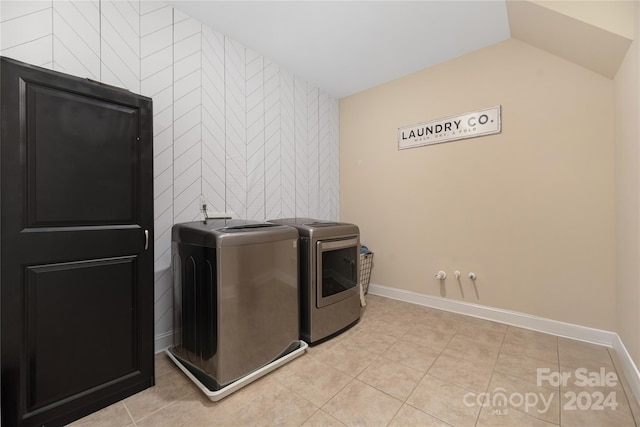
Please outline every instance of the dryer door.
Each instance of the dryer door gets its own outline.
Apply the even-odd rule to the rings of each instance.
[[[330,305],[347,298],[358,292],[359,263],[359,242],[357,236],[348,239],[334,240],[321,240],[316,243],[317,255],[316,279],[317,293],[316,306],[319,308]]]

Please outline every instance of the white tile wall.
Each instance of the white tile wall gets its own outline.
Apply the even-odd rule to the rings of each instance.
[[[113,85],[123,87],[135,93],[140,93],[140,33],[138,1],[110,1],[100,0],[100,39],[101,81]],[[58,30],[54,28],[54,36]]]
[[[201,100],[202,96],[201,83],[201,68],[202,50],[201,46],[202,32],[202,25],[192,18],[174,9],[173,30],[173,123],[174,139],[173,143],[174,193],[174,222],[185,222],[199,219],[199,211],[200,195],[202,191],[202,134],[201,129],[202,115]]]
[[[280,215],[267,215],[271,218],[280,216],[284,218],[295,217],[296,213],[296,163],[295,140],[294,134],[295,130],[295,94],[294,96],[295,85],[294,76],[285,69],[280,69],[280,96],[279,100],[280,120],[280,169],[281,177],[281,211]]]
[[[235,217],[262,220],[278,217],[306,216],[336,220],[339,212],[339,168],[338,101],[301,78],[162,2],[133,0],[88,0],[24,1],[2,0],[0,4],[0,54],[29,63],[123,87],[153,98],[154,117],[155,331],[159,336],[172,328],[171,228],[174,223],[198,219],[201,194],[208,200],[209,212],[231,212]]]
[[[78,76],[82,76],[99,81],[101,68],[100,55],[101,44],[100,29],[100,10],[98,2],[90,1],[70,1],[53,1],[53,69],[62,72]]]
[[[244,218],[247,214],[246,206],[247,200],[247,124],[246,101],[246,48],[225,37],[225,101],[226,111],[225,115],[226,137],[225,147],[226,163],[226,210],[237,217]]]
[[[246,217],[253,220],[264,220],[265,216],[265,97],[264,58],[250,49],[246,49],[246,84],[247,140],[246,151],[247,169],[246,173],[247,185],[247,201],[246,206],[247,210]]]
[[[202,37],[202,130],[203,148],[202,165],[203,169],[202,178],[202,192],[208,202],[208,208],[211,213],[223,213],[226,209],[226,147],[225,60],[225,37],[203,26]]]
[[[307,86],[306,81],[294,76],[294,141],[295,163],[295,216],[300,217],[309,217],[309,192],[310,186],[309,161],[308,104],[307,99]]]
[[[53,68],[53,13],[51,1],[1,1],[0,6],[1,11],[0,30],[0,53],[4,56],[10,57],[14,59],[49,68]]]
[[[330,198],[330,213],[328,217],[330,218],[339,219],[340,203],[339,157],[340,148],[339,137],[339,105],[337,101],[332,98],[329,103],[330,117],[329,142],[331,149],[330,161],[331,163],[330,171],[331,177],[331,182],[329,190],[331,195]]]
[[[311,85],[307,85],[307,143],[308,149],[307,153],[308,159],[308,211],[316,213],[321,217],[319,182],[320,184],[319,169],[320,154],[319,143],[319,89]]]
[[[331,161],[330,120],[330,97],[325,91],[319,91],[318,102],[318,176],[319,185],[318,188],[318,196],[319,204],[318,209],[320,216],[325,218],[330,217],[331,211],[331,193],[330,188],[332,183],[331,178]]]
[[[264,64],[264,179],[264,204],[265,218],[277,218],[282,217],[282,192],[283,182],[282,178],[283,172],[281,145],[281,110],[280,71],[279,66],[265,59]]]

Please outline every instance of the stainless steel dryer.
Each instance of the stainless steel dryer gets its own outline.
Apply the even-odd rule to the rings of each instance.
[[[324,221],[307,218],[286,218],[267,221],[272,223],[286,225],[297,228],[299,235],[300,313],[300,329],[301,339],[311,344],[317,343],[340,333],[355,324],[360,319],[359,274],[359,258],[360,244],[358,227],[354,224]]]

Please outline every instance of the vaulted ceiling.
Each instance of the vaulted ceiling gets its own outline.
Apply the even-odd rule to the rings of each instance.
[[[614,76],[631,42],[633,31],[633,1],[531,1],[527,0],[423,1],[183,1],[169,3],[217,31],[250,48],[339,98],[349,95],[513,37],[553,53],[610,78]]]

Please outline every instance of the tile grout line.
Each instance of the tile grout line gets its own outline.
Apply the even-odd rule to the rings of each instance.
[[[495,359],[487,385],[485,389],[485,393],[489,393],[489,388],[493,379],[499,356],[504,344],[505,339],[507,334],[508,328],[506,328],[501,341],[498,352]],[[478,412],[473,426],[477,426],[482,412],[484,409],[484,399],[483,401],[483,405]]]
[[[558,384],[558,391],[559,395],[558,397],[559,401],[558,412],[558,425],[562,427],[562,398],[561,400],[562,394],[562,384]],[[556,337],[557,359],[558,372],[562,371],[561,370],[560,355],[560,349],[559,340],[557,336]]]
[[[413,388],[406,398],[404,399],[403,403],[395,414],[392,420],[395,418],[405,404],[414,407],[407,402],[407,401],[415,391],[421,382],[428,373],[431,368],[437,359],[437,356],[426,370],[419,380],[418,380]],[[403,337],[407,336],[413,327],[411,327],[400,337],[397,339],[396,343],[400,341]],[[421,317],[425,317],[427,313],[429,313],[432,309],[428,309],[425,314],[424,312]],[[404,366],[408,366],[399,362],[395,362]],[[390,360],[389,358],[385,360]],[[439,352],[438,358],[440,354]],[[415,408],[419,410],[421,409]]]
[[[421,409],[414,406],[407,402],[408,400],[415,391],[423,379],[428,375],[429,371],[433,366],[444,350],[458,332],[459,328],[458,328],[444,346],[438,353],[438,354],[417,383],[409,394],[402,402],[402,404],[394,414],[391,421],[395,418],[405,404],[429,416],[437,419],[449,425],[449,423],[433,414],[425,412]],[[413,327],[412,327],[400,337],[396,339],[396,343],[409,334]],[[401,363],[386,358],[381,354],[379,357],[399,364],[411,368]],[[371,386],[395,399],[398,399],[394,396],[392,396],[385,391],[373,386]],[[433,311],[432,309],[428,309],[421,317],[426,317],[428,313]],[[440,332],[439,330],[430,328],[423,325],[423,326],[432,331],[436,332]],[[431,377],[438,379],[437,377]]]
[[[434,376],[430,375],[429,376],[429,372],[436,362],[440,357],[453,338],[458,332],[460,328],[457,328],[451,337],[438,353],[438,356],[434,358],[434,360],[426,371],[422,378],[414,388],[411,393],[407,398],[404,403],[419,411],[444,423],[448,425],[452,425],[450,423],[435,414],[426,412],[420,408],[414,406],[407,402],[407,401],[415,391],[421,381],[427,376],[459,387],[470,391],[464,387],[461,387],[456,384],[446,381]],[[422,316],[425,317],[431,312],[434,312],[434,309],[430,309]],[[433,331],[438,331],[430,328],[428,326],[424,326]],[[409,334],[409,331],[403,335],[403,337]]]
[[[133,423],[135,426],[136,424],[136,422],[129,409],[123,399],[122,403],[125,408],[126,411],[130,418],[131,422],[131,423],[128,424],[126,425],[132,425],[130,424]]]

